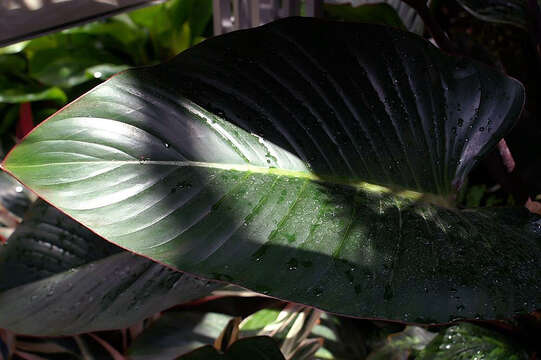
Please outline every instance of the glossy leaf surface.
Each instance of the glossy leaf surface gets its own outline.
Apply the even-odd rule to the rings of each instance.
[[[448,204],[448,198],[474,165],[510,129],[521,110],[524,95],[521,84],[475,62],[449,57],[415,35],[375,25],[336,23],[293,18],[255,29],[212,38],[160,66],[125,72],[94,89],[33,131],[7,158],[3,166],[47,200],[113,243],[185,271],[237,284],[259,292],[343,314],[420,321],[446,321],[457,316],[497,318],[535,309],[540,304],[541,222],[523,209],[458,210],[419,201]]]
[[[506,23],[525,28],[527,28],[528,22],[528,9],[527,0],[458,0],[458,3],[462,5],[466,10],[476,17],[486,21],[502,23]],[[541,7],[541,0],[537,0],[538,3]]]
[[[24,334],[43,335],[60,335],[126,327],[170,306],[209,294],[215,285],[207,286],[207,282],[171,270],[144,258],[128,253],[98,237],[55,209],[40,201],[34,205],[29,215],[10,238],[7,245],[0,247],[0,309],[0,327]]]

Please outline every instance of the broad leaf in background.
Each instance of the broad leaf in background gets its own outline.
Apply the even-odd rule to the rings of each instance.
[[[342,314],[415,321],[446,321],[458,317],[502,318],[537,308],[541,302],[541,220],[524,209],[502,208],[463,210],[449,208],[450,198],[472,168],[516,122],[525,97],[520,83],[476,62],[447,56],[423,39],[412,34],[377,25],[328,22],[309,18],[289,18],[263,27],[212,38],[160,66],[125,72],[102,84],[34,130],[7,157],[2,166],[43,197],[109,241],[183,271],[236,284],[258,292]]]
[[[122,14],[104,20],[92,22],[83,26],[71,28],[61,32],[65,35],[72,35],[76,34],[85,36],[90,40],[100,39],[105,46],[109,49],[114,49],[118,52],[122,53],[130,58],[134,65],[139,65],[143,64],[149,60],[145,49],[148,39],[146,31],[131,20],[128,14]],[[149,7],[141,10],[150,12],[153,7]]]
[[[210,346],[206,346],[183,356],[178,359],[181,360],[251,360],[255,359],[262,360],[285,360],[278,347],[271,337],[260,336],[256,337],[242,339],[232,344],[224,354],[220,354],[217,350]]]
[[[18,103],[31,101],[48,100],[52,100],[64,105],[66,101],[66,96],[62,90],[57,87],[47,87],[39,83],[25,74],[26,68],[26,61],[21,57],[17,55],[0,55],[0,103]]]
[[[527,0],[457,0],[460,5],[474,16],[485,21],[502,23],[506,23],[525,28],[528,26],[528,9]],[[537,2],[541,7],[541,0],[537,0]]]
[[[7,245],[0,248],[0,308],[10,310],[0,312],[0,327],[23,334],[42,335],[62,335],[108,329],[127,327],[168,307],[209,294],[216,285],[168,269],[147,259],[128,253],[98,237],[44,202],[38,201],[10,238]]]
[[[67,88],[75,86],[88,81],[86,73],[87,69],[94,66],[102,64],[123,64],[123,60],[104,50],[85,47],[74,46],[60,49],[56,48],[46,49],[38,51],[29,59],[30,76],[47,85]]]
[[[528,354],[509,339],[494,331],[469,323],[459,323],[439,333],[426,348],[423,349],[415,359],[420,360],[463,360],[476,359],[499,360],[528,360]]]
[[[212,16],[212,0],[173,0],[160,5],[142,9],[131,12],[129,16],[133,22],[142,27],[146,28],[153,44],[153,48],[157,56],[162,59],[168,58],[184,50],[198,42]]]
[[[349,7],[349,10],[343,20],[354,21],[359,21],[372,23],[376,23],[373,19],[378,19],[377,23],[390,25],[395,27],[393,19],[398,17],[399,21],[400,27],[404,26],[410,31],[419,35],[422,35],[424,31],[424,24],[416,10],[412,8],[401,0],[325,0],[325,11],[330,10],[329,14],[333,15],[335,11],[331,9],[337,5],[336,9],[342,9],[338,12],[344,14]],[[381,5],[392,7],[394,11],[392,16],[386,8]],[[356,20],[350,16],[356,14],[362,18]],[[370,19],[368,15],[374,16]],[[366,7],[366,11],[361,9]],[[393,23],[389,23],[391,20]]]
[[[179,356],[205,345],[212,345],[216,339],[231,319],[232,317],[227,315],[215,313],[179,312],[170,311],[165,313],[138,337],[136,339],[128,351],[129,359],[138,360],[171,360],[175,359]]]

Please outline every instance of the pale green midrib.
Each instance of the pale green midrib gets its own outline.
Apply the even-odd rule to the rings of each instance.
[[[187,167],[194,167],[225,170],[254,173],[258,174],[282,176],[291,178],[306,179],[318,182],[323,182],[336,185],[343,185],[356,188],[373,193],[379,193],[392,194],[404,198],[415,200],[430,200],[430,202],[447,205],[448,202],[440,196],[423,193],[411,190],[399,190],[384,186],[357,180],[349,179],[345,177],[333,176],[321,176],[307,171],[282,169],[282,168],[256,166],[249,164],[235,164],[189,161],[167,161],[145,160],[111,160],[109,161],[82,161],[62,162],[38,164],[2,164],[7,170],[30,168],[35,168],[53,166],[64,166],[90,164],[95,165],[132,165],[136,164],[141,165],[157,165]]]

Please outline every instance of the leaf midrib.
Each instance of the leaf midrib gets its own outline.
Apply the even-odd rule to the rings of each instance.
[[[247,164],[218,163],[210,162],[184,161],[150,160],[142,159],[140,160],[114,160],[92,161],[81,161],[61,162],[37,164],[2,164],[1,167],[8,170],[30,168],[34,168],[54,166],[64,166],[90,164],[95,165],[155,165],[186,167],[194,167],[244,172],[266,175],[273,175],[292,178],[310,180],[315,182],[326,183],[332,185],[349,186],[365,192],[383,194],[391,194],[403,198],[417,201],[424,200],[429,202],[449,206],[448,201],[439,195],[434,195],[406,189],[396,189],[389,187],[368,182],[350,179],[346,177],[328,175],[319,175],[306,171],[294,170],[272,167],[266,167]]]

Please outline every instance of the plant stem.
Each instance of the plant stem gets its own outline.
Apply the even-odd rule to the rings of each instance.
[[[513,172],[513,171],[515,167],[515,162],[510,150],[509,149],[506,143],[505,139],[502,139],[498,142],[497,147],[498,151],[505,167],[506,171],[509,173]]]

